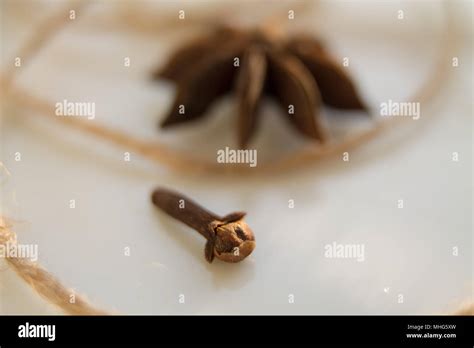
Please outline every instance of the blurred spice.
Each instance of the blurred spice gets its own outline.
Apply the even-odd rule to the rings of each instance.
[[[177,85],[177,94],[171,109],[160,126],[166,127],[202,118],[216,99],[235,89],[239,106],[238,121],[238,142],[240,147],[246,148],[258,125],[258,107],[263,96],[268,94],[276,98],[287,114],[290,122],[300,134],[323,143],[329,139],[328,132],[321,122],[316,112],[322,103],[334,108],[354,110],[366,110],[354,84],[341,66],[325,49],[319,41],[305,34],[287,39],[261,29],[246,30],[224,27],[216,30],[208,36],[196,39],[186,44],[171,55],[167,63],[154,74],[154,78],[162,78],[174,81]]]

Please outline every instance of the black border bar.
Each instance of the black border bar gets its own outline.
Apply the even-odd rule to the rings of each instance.
[[[350,345],[357,344],[389,344],[394,345],[407,344],[413,346],[461,346],[472,347],[474,342],[473,336],[474,328],[471,316],[193,316],[124,316],[0,316],[0,344],[1,348],[19,345],[49,346],[69,344],[125,344],[134,346],[148,344],[200,344],[211,345],[216,344],[225,345],[254,343],[259,344],[313,344],[317,343]],[[33,325],[55,325],[55,341],[49,341],[47,337],[19,337],[19,327],[27,323],[30,330]],[[413,334],[420,334],[425,337],[406,337]],[[438,338],[438,334],[451,336]]]

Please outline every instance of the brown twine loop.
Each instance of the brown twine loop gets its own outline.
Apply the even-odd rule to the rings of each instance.
[[[107,314],[107,312],[96,308],[90,304],[83,296],[76,294],[74,290],[66,288],[59,280],[38,264],[26,258],[16,257],[10,257],[6,255],[5,259],[17,274],[43,298],[52,304],[58,307],[68,314],[79,315],[96,315]],[[10,248],[15,248],[18,246],[16,235],[4,219],[0,216],[0,245]],[[69,300],[74,297],[74,301]]]
[[[120,131],[109,128],[104,125],[93,124],[78,118],[60,119],[63,124],[84,133],[89,134],[112,144],[127,148],[154,162],[166,165],[170,168],[178,170],[188,169],[217,172],[229,172],[236,173],[247,172],[254,169],[236,164],[222,166],[212,162],[203,161],[195,158],[186,153],[179,152],[161,143],[143,141]],[[56,278],[38,264],[28,259],[13,257],[5,257],[8,263],[22,279],[26,282],[43,298],[69,314],[82,315],[108,314],[107,312],[96,308],[87,302],[84,297],[67,288]],[[306,146],[297,152],[282,158],[275,162],[259,164],[258,171],[263,172],[282,170],[313,162],[319,159],[358,147],[374,138],[383,130],[397,121],[393,118],[382,122],[376,122],[373,128],[357,134],[352,134],[341,141],[323,146]],[[414,95],[411,99],[419,102],[429,99],[440,87],[447,74],[447,62],[451,51],[452,37],[452,16],[447,15],[447,24],[440,47],[439,59],[430,77]],[[4,96],[20,105],[28,107],[51,119],[60,120],[54,116],[54,106],[18,87],[14,86],[15,70],[11,68],[0,77],[0,83]],[[32,58],[44,45],[46,41],[70,22],[65,14],[71,7],[70,3],[55,15],[33,30],[33,34],[25,43],[15,56]],[[0,245],[17,245],[16,236],[4,218],[0,217]],[[456,314],[474,314],[474,306],[471,302],[459,310]],[[88,2],[80,2],[75,4],[75,9],[84,8]],[[71,294],[75,294],[75,304],[69,301]],[[176,23],[171,21],[163,21],[169,25]],[[445,6],[448,11],[450,6]]]

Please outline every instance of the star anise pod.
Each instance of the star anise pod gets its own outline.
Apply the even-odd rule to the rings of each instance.
[[[177,83],[177,95],[168,114],[161,124],[162,128],[202,118],[216,99],[235,89],[238,105],[238,143],[244,149],[257,128],[259,103],[265,94],[275,97],[288,115],[288,121],[303,135],[323,143],[328,139],[328,131],[320,120],[318,112],[321,103],[340,109],[364,110],[365,107],[353,83],[342,67],[326,50],[318,40],[306,35],[289,38],[276,37],[262,30],[240,30],[226,27],[215,30],[211,35],[191,41],[173,53],[166,64],[153,75],[157,78],[164,78]]]

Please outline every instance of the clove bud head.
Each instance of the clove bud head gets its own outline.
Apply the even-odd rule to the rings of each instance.
[[[214,230],[215,231],[214,250],[214,256],[223,261],[234,263],[241,261],[251,254],[254,249],[256,244],[254,234],[248,225],[242,220],[236,220],[238,221],[229,222],[218,225]]]

